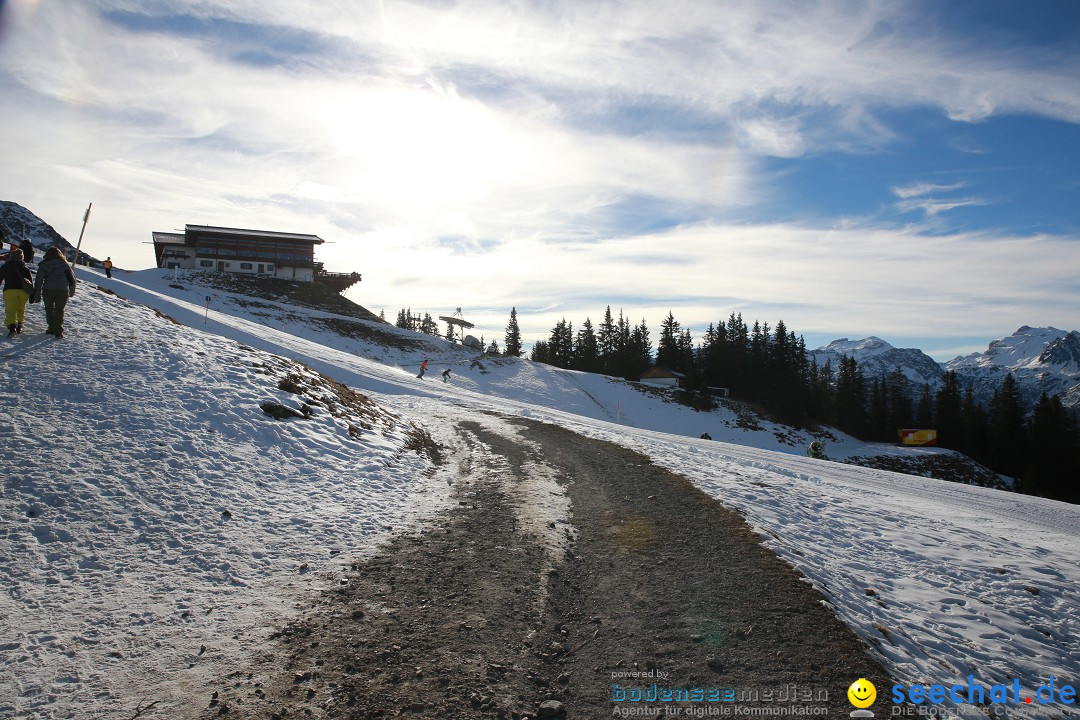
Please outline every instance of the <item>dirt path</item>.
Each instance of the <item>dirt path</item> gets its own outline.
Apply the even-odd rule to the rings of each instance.
[[[343,584],[319,598],[301,618],[278,634],[275,654],[227,681],[204,713],[204,717],[285,718],[565,718],[751,716],[755,707],[774,717],[792,715],[798,707],[835,716],[848,714],[847,686],[864,676],[882,690],[892,684],[853,634],[839,622],[808,583],[768,551],[739,516],[643,456],[551,426],[518,419],[516,438],[471,423],[459,429],[463,440],[474,449],[457,486],[458,504],[422,533],[397,538],[372,560],[355,564]]]

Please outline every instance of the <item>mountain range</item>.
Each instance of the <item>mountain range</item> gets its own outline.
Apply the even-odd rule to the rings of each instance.
[[[0,227],[8,241],[20,242],[24,239],[28,239],[37,247],[43,248],[55,245],[67,249],[74,249],[74,246],[50,225],[36,216],[33,212],[14,202],[0,200]]]
[[[913,392],[920,392],[925,384],[935,391],[940,387],[945,371],[955,371],[963,387],[972,386],[975,399],[987,406],[1007,374],[1011,373],[1016,381],[1022,403],[1030,410],[1043,393],[1060,396],[1065,405],[1075,407],[1080,406],[1080,332],[1060,330],[1056,328],[1023,326],[1007,337],[990,342],[987,350],[958,357],[944,363],[937,362],[920,350],[912,348],[896,348],[876,336],[854,341],[844,338],[812,351],[811,355],[821,367],[828,360],[835,369],[842,356],[854,358],[867,378],[891,374],[897,367],[910,382]]]

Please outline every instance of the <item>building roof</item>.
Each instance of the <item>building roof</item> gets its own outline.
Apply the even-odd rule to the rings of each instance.
[[[291,240],[321,244],[325,241],[316,235],[308,234],[282,232],[200,225],[186,224],[185,229],[185,235],[189,237],[191,233],[196,232],[202,236],[213,235],[233,236],[244,235],[255,237]]]
[[[685,379],[686,375],[660,366],[654,366],[639,376],[643,379],[657,379],[664,378]]]

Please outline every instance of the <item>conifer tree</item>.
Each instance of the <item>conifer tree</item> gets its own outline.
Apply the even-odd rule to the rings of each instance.
[[[608,374],[630,379],[634,378],[632,368],[634,364],[631,357],[630,341],[631,337],[631,329],[629,323],[625,317],[622,309],[620,309],[613,336],[613,349],[607,369]]]
[[[656,359],[656,365],[680,372],[678,339],[681,332],[680,324],[675,319],[670,309],[668,315],[661,323],[661,331],[657,346]]]
[[[504,339],[505,355],[515,357],[520,357],[522,353],[522,347],[521,336],[516,313],[516,306],[512,308]]]
[[[1050,397],[1044,391],[1035,407],[1032,416],[1029,431],[1031,459],[1025,482],[1026,490],[1069,502],[1080,502],[1080,454],[1076,424],[1065,409],[1059,396]]]
[[[991,445],[993,453],[993,465],[995,470],[1015,478],[1022,478],[1027,466],[1027,436],[1019,391],[1012,373],[1008,373],[1004,379],[1001,388],[995,393],[991,403]]]
[[[987,415],[983,407],[975,401],[973,387],[968,385],[965,392],[961,410],[962,432],[962,444],[960,448],[965,454],[983,463],[991,462],[987,445],[989,434],[989,425]]]
[[[730,349],[728,362],[729,378],[726,384],[730,387],[733,393],[744,397],[748,396],[747,382],[749,359],[749,332],[740,312],[737,316],[733,311],[727,320],[727,331],[728,345]]]
[[[425,312],[423,319],[420,324],[420,332],[437,337],[440,333],[437,323],[430,314]]]
[[[918,427],[923,428],[930,428],[933,423],[932,416],[933,418],[933,399],[930,387],[928,383],[924,383],[923,389],[918,402],[915,420]]]
[[[635,376],[639,376],[653,365],[653,349],[648,328],[645,320],[643,317],[640,324],[633,329],[631,336],[632,355],[635,365],[633,372]]]
[[[697,383],[697,370],[695,366],[695,357],[692,336],[689,330],[684,328],[679,335],[677,342],[677,360],[676,367],[677,371],[685,373],[690,387],[696,387]]]
[[[866,387],[864,378],[856,360],[843,354],[841,357],[835,392],[835,411],[836,423],[839,428],[857,436],[862,433],[865,423],[865,409]]]
[[[959,449],[963,446],[962,423],[962,399],[957,372],[949,370],[942,376],[942,384],[935,397],[935,408],[934,423],[938,432],[939,445],[953,449]]]
[[[616,328],[612,317],[610,304],[606,308],[603,320],[597,329],[597,342],[598,356],[601,372],[612,374],[612,361],[616,351]]]
[[[530,359],[533,361],[547,364],[551,364],[550,350],[547,341],[542,340],[538,340],[534,342],[531,352]]]
[[[598,341],[591,320],[587,317],[576,335],[573,350],[574,359],[573,364],[574,369],[587,372],[600,372]]]
[[[824,418],[830,418],[835,416],[835,380],[830,359],[826,359],[825,364],[819,369],[816,387],[818,392],[819,412],[815,417]]]
[[[573,336],[572,325],[564,318],[557,322],[552,330],[549,342],[549,363],[561,368],[569,369],[573,361]]]
[[[869,403],[867,420],[872,438],[879,441],[886,439],[890,422],[888,383],[884,371],[878,377],[874,377],[870,382],[869,395]]]
[[[912,410],[910,382],[899,366],[895,368],[888,376],[887,387],[889,414],[889,420],[882,439],[891,439],[896,437],[895,433],[898,429],[910,427],[914,424],[914,414]]]

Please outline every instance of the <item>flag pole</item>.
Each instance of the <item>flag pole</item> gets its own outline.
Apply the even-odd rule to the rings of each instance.
[[[82,227],[72,262],[72,272],[74,273],[75,268],[80,252],[81,245],[92,206],[92,201],[86,210],[84,214]]]

